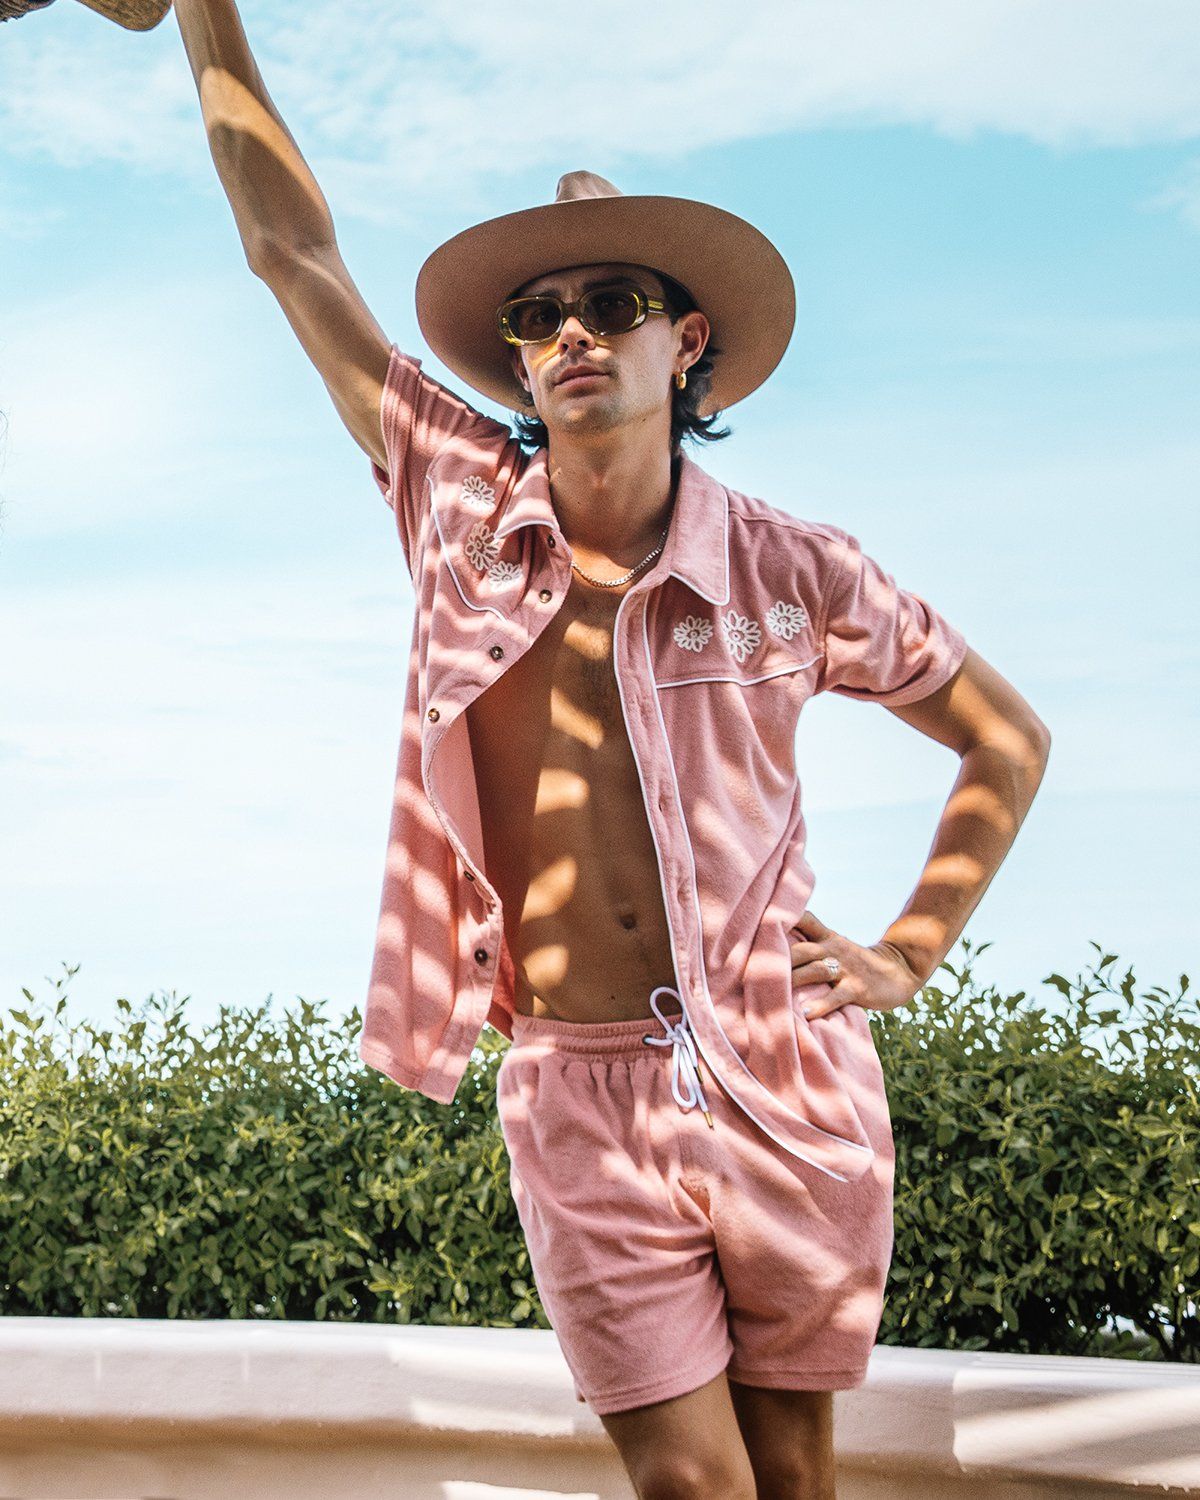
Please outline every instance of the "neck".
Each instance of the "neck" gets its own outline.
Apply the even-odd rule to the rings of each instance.
[[[623,570],[636,565],[660,540],[671,514],[677,470],[669,448],[669,435],[655,425],[652,433],[634,427],[606,433],[591,442],[552,432],[548,452],[548,469],[553,505],[565,536],[585,571],[598,571],[590,565],[608,563]]]

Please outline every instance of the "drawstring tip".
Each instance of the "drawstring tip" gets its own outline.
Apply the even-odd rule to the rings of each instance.
[[[704,1111],[704,1115],[710,1128],[716,1129],[710,1112],[706,1108]]]

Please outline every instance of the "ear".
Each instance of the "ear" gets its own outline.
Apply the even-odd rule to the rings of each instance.
[[[685,362],[683,368],[687,368],[701,358],[702,354],[710,339],[711,327],[705,315],[698,310],[692,310],[682,316],[675,326],[678,354],[684,357]]]
[[[518,347],[510,346],[510,360],[514,376],[528,393],[530,389],[529,380],[525,368],[522,352]]]

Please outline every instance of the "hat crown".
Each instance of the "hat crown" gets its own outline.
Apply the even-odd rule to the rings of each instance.
[[[563,202],[591,198],[622,196],[621,191],[606,179],[592,172],[581,170],[567,173],[559,178],[554,202]]]

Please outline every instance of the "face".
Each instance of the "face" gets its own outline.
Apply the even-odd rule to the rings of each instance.
[[[668,431],[675,371],[685,370],[699,358],[709,337],[709,325],[702,312],[688,312],[673,324],[667,315],[651,312],[639,327],[614,335],[595,335],[586,328],[575,313],[569,315],[558,335],[544,343],[513,348],[511,354],[515,375],[530,392],[537,412],[549,431],[569,435],[601,434],[634,423],[662,422]],[[603,263],[565,269],[536,278],[518,289],[521,295],[554,294],[570,302],[595,285],[611,281],[628,281],[654,297],[663,298],[662,280],[649,268],[622,263]],[[575,371],[587,371],[586,377],[564,378]]]

